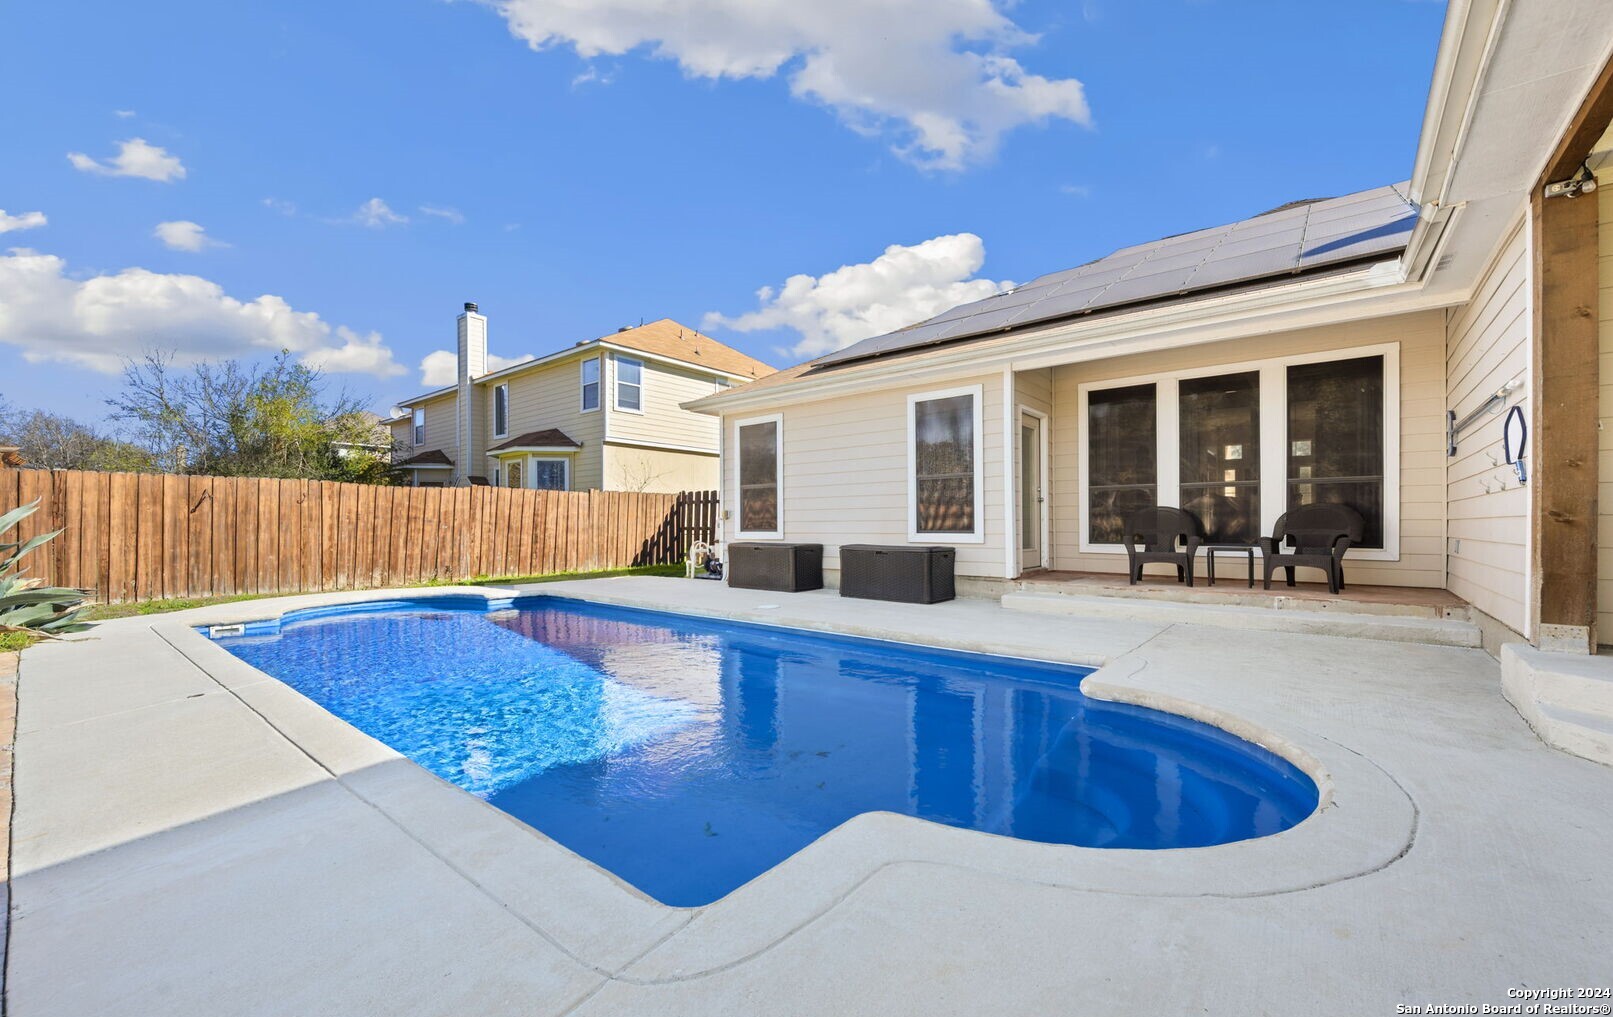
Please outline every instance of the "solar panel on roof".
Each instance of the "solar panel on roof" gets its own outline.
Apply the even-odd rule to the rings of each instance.
[[[834,364],[979,336],[1084,313],[1305,272],[1373,257],[1388,257],[1403,250],[1417,219],[1417,208],[1406,200],[1404,184],[1288,206],[1242,221],[1121,249],[1102,259],[1039,277],[1011,291],[959,306],[909,328],[870,338],[819,360],[820,365]]]

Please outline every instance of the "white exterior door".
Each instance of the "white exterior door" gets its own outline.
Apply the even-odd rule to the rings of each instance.
[[[1045,420],[1037,414],[1021,411],[1018,436],[1019,520],[1020,562],[1024,569],[1041,568],[1045,563],[1046,502],[1045,498],[1046,436]]]

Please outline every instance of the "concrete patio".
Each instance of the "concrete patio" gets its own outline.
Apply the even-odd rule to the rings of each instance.
[[[1086,691],[1206,718],[1287,754],[1317,777],[1325,805],[1310,820],[1279,836],[1207,849],[1134,853],[1031,844],[880,813],[858,817],[713,906],[669,909],[351,728],[200,636],[189,626],[273,616],[293,606],[389,597],[386,591],[250,602],[106,623],[82,640],[30,649],[21,660],[6,1012],[14,1017],[98,1014],[565,1014],[1394,1013],[1397,1004],[1508,1004],[1508,989],[1607,984],[1613,933],[1613,888],[1604,857],[1613,835],[1613,770],[1545,747],[1501,695],[1498,663],[1479,649],[1182,624],[1011,611],[985,599],[916,606],[841,600],[832,593],[766,594],[677,579],[629,578],[543,585],[530,591],[1098,665]]]

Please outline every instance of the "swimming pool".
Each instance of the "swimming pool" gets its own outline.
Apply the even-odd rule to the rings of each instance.
[[[1213,727],[1159,711],[1087,699],[1077,686],[1091,669],[543,597],[501,601],[447,596],[294,612],[216,640],[234,654],[445,779],[479,796],[667,904],[693,907],[717,900],[857,814],[884,810],[1032,841],[1099,847],[1148,849],[1205,846],[1281,832],[1310,815],[1319,800],[1315,783],[1285,759]]]

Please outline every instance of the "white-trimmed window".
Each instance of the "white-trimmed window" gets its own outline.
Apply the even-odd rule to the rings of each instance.
[[[424,408],[417,407],[412,410],[412,426],[413,444],[418,447],[425,444],[426,417]]]
[[[494,387],[493,400],[493,437],[505,437],[508,433],[509,401],[508,384],[500,384]],[[519,486],[517,483],[510,486]]]
[[[600,406],[600,358],[596,356],[582,361],[580,366],[581,396],[580,408],[582,412],[597,411]]]
[[[738,450],[738,532],[741,537],[781,539],[783,535],[782,472],[782,414],[773,415],[736,421],[736,446]]]
[[[1366,523],[1365,539],[1351,555],[1370,560],[1399,560],[1399,406],[1398,343],[1080,385],[1080,548],[1087,552],[1121,552],[1122,521],[1127,512],[1154,504],[1186,508],[1203,520],[1210,542],[1249,542],[1271,533],[1278,518],[1291,508],[1314,503],[1340,503],[1359,511]]]
[[[633,412],[643,412],[642,401],[643,369],[642,361],[618,356],[616,363],[615,409]]]
[[[976,543],[984,541],[983,494],[983,386],[978,385],[912,395],[908,400],[909,491],[908,506],[909,540],[916,542],[955,542]]]
[[[565,491],[569,490],[569,460],[562,457],[533,457],[531,461],[531,482],[529,486],[538,490]]]

